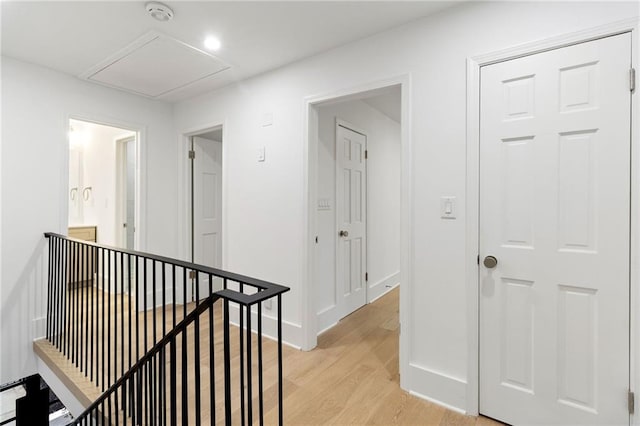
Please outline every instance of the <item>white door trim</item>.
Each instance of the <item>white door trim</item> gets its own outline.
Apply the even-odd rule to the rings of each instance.
[[[177,159],[178,163],[177,168],[178,176],[178,205],[183,207],[178,209],[178,248],[179,257],[186,261],[191,261],[190,202],[191,184],[188,152],[190,149],[190,138],[217,128],[222,128],[222,240],[222,265],[221,269],[227,269],[227,243],[228,239],[227,224],[228,169],[224,166],[227,162],[228,146],[225,142],[227,137],[226,120],[222,120],[185,129],[178,133],[178,152]]]
[[[413,289],[411,276],[413,247],[412,222],[413,189],[412,180],[411,115],[411,74],[403,74],[355,87],[340,89],[320,95],[309,96],[303,100],[303,187],[303,265],[301,273],[301,284],[300,299],[302,310],[302,350],[312,350],[317,344],[317,316],[313,295],[313,288],[315,277],[315,240],[317,225],[317,179],[318,117],[316,105],[330,101],[341,101],[358,98],[360,93],[400,84],[401,92],[401,250],[400,280],[402,284],[400,294],[400,322],[402,326],[402,332],[400,336],[400,366],[401,388],[409,388],[409,370],[411,325],[410,302]]]
[[[467,102],[466,149],[466,234],[467,330],[467,371],[466,414],[479,415],[479,278],[477,258],[479,251],[479,179],[480,175],[479,160],[480,98],[480,67],[491,64],[627,32],[632,33],[632,63],[634,68],[638,69],[638,30],[640,30],[640,19],[633,18],[573,33],[562,35],[485,54],[467,58]],[[634,391],[640,388],[640,363],[637,359],[640,353],[640,337],[638,324],[640,316],[637,312],[640,307],[640,260],[636,259],[640,249],[640,220],[631,220],[631,238],[630,317],[630,389]],[[631,194],[637,194],[640,190],[640,150],[634,149],[640,141],[638,137],[640,121],[637,113],[632,115]],[[631,218],[639,217],[640,213],[639,197],[631,197]],[[631,415],[631,424],[640,425],[640,415]],[[638,103],[637,96],[632,96],[632,111],[637,111]]]
[[[147,148],[146,141],[147,127],[146,125],[97,116],[70,113],[66,115],[64,123],[65,134],[68,134],[69,124],[69,120],[75,120],[113,127],[120,128],[131,131],[136,132],[136,168],[135,213],[136,233],[134,237],[135,250],[140,251],[147,251],[147,205],[146,201],[147,185],[147,175],[146,158]],[[63,171],[61,175],[63,185],[61,186],[63,194],[61,194],[62,199],[66,199],[69,179],[69,145],[68,138],[65,139],[66,145],[63,151],[67,155],[63,160]],[[62,203],[61,210],[61,219],[60,227],[61,233],[66,235],[68,226],[68,203]]]

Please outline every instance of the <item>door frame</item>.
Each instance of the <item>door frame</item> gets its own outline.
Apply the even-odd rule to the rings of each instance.
[[[134,236],[134,242],[135,250],[140,251],[146,251],[147,247],[147,225],[145,220],[147,208],[146,197],[142,197],[146,192],[147,185],[146,178],[146,137],[147,129],[145,125],[99,116],[94,116],[81,114],[69,113],[64,116],[64,131],[66,136],[68,132],[70,119],[101,125],[113,127],[135,132],[136,148],[136,155],[135,214],[136,232]],[[69,138],[65,138],[66,144],[63,151],[66,154],[63,160],[63,170],[61,177],[63,184],[61,198],[66,199],[68,195],[69,169]],[[68,226],[68,203],[62,203],[61,210],[60,227],[61,233],[66,235]]]
[[[640,30],[640,19],[634,18],[584,30],[467,58],[467,85],[466,98],[467,102],[466,141],[466,246],[465,250],[466,262],[465,271],[467,290],[466,294],[467,312],[467,367],[466,414],[479,415],[479,355],[480,311],[479,300],[480,271],[478,262],[480,225],[479,221],[480,137],[480,77],[481,67],[518,58],[561,48],[623,33],[631,33],[632,40],[631,65],[638,70],[638,58],[640,51],[638,44],[638,30]],[[636,360],[640,354],[640,315],[637,311],[640,307],[640,260],[636,258],[640,252],[640,219],[634,219],[640,217],[640,197],[634,196],[640,189],[640,149],[633,149],[640,143],[639,132],[640,121],[637,112],[639,107],[637,96],[631,96],[631,188],[630,283],[630,345],[629,386],[631,391],[636,392],[640,387],[640,361]],[[631,424],[640,425],[640,415],[630,415]]]
[[[180,131],[178,139],[178,153],[177,157],[178,165],[178,205],[183,207],[178,208],[178,233],[179,257],[186,261],[191,262],[191,245],[192,241],[191,228],[191,175],[190,160],[188,154],[191,144],[191,138],[218,128],[222,128],[222,191],[221,195],[222,205],[222,260],[222,270],[227,270],[227,243],[228,239],[227,226],[227,196],[228,168],[224,166],[227,162],[228,150],[225,141],[227,137],[226,128],[226,119],[198,126]]]
[[[116,236],[115,240],[117,245],[122,248],[126,248],[126,231],[118,225],[126,221],[126,209],[127,204],[122,195],[126,193],[127,184],[126,179],[126,144],[132,142],[137,143],[136,136],[127,136],[129,137],[120,138],[115,141],[116,145],[116,197],[115,201],[116,217]],[[135,237],[137,230],[137,223],[135,223],[135,211],[134,213],[134,247],[135,245]]]
[[[413,233],[412,218],[413,194],[412,173],[411,124],[411,74],[407,73],[344,89],[336,89],[322,94],[306,97],[303,101],[303,165],[302,169],[303,227],[302,231],[303,241],[303,262],[301,274],[302,285],[300,295],[302,318],[301,349],[307,351],[317,346],[317,314],[314,301],[314,286],[316,282],[315,266],[316,261],[315,240],[317,225],[317,202],[318,190],[317,186],[318,114],[317,107],[321,104],[357,99],[364,92],[400,85],[401,95],[401,191],[402,195],[400,219],[401,223],[400,298],[400,308],[399,317],[402,328],[399,345],[400,383],[402,388],[407,389],[410,383],[409,377],[410,341],[412,325],[410,321],[411,314]]]

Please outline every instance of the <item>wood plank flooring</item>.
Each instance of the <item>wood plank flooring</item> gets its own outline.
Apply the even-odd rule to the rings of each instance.
[[[353,313],[318,338],[318,347],[309,352],[298,351],[287,346],[283,346],[284,384],[284,423],[288,425],[470,425],[485,426],[502,424],[487,418],[465,416],[412,396],[399,388],[398,333],[398,289],[394,289],[385,296]],[[212,411],[217,412],[216,423],[223,423],[224,395],[221,312],[217,301],[214,321],[215,329],[214,345],[209,345],[209,321],[205,313],[200,322],[201,399],[203,403],[199,411],[203,424],[209,424]],[[35,350],[75,393],[81,392],[80,400],[85,402],[96,398],[101,392],[45,339],[34,343]],[[266,424],[277,424],[277,347],[273,341],[264,339],[264,404]],[[232,343],[233,423],[239,423],[240,409],[239,386],[239,336],[237,327],[232,327]],[[188,424],[192,424],[196,410],[193,388],[195,373],[192,363],[194,335],[192,326],[186,334],[189,344],[187,376],[185,381],[189,394],[186,407],[189,413]],[[258,404],[255,396],[257,383],[256,342],[253,343],[254,421],[257,416]],[[182,385],[181,338],[178,342],[177,378],[179,391]],[[210,356],[214,357],[215,383],[210,383]],[[211,388],[216,394],[215,409],[208,402]],[[124,324],[127,328],[136,325],[135,314],[130,324],[126,313]],[[157,309],[155,315],[161,325],[163,309]],[[148,328],[153,315],[152,311],[146,314]],[[172,316],[165,311],[165,321],[172,322]],[[118,353],[129,348],[125,341],[125,346],[119,346]],[[144,314],[140,314],[137,324],[143,324]],[[178,403],[179,419],[183,408]],[[166,398],[167,389],[158,396]]]

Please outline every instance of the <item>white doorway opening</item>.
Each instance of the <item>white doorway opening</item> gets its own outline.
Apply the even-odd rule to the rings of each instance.
[[[317,165],[318,198],[316,215],[318,240],[315,245],[316,267],[314,293],[318,335],[346,316],[383,295],[400,283],[400,216],[401,162],[400,121],[401,95],[399,86],[366,92],[358,98],[318,105],[318,142]]]
[[[68,231],[70,235],[107,245],[130,249],[139,249],[138,244],[139,239],[135,232],[140,210],[138,143],[140,137],[138,131],[134,129],[71,118],[69,122],[69,154],[68,171],[69,185],[67,194],[68,206]],[[131,232],[127,235],[122,232],[125,223]]]
[[[410,214],[412,200],[410,179],[411,173],[410,136],[408,121],[410,104],[408,97],[410,91],[408,75],[348,90],[306,98],[306,135],[304,176],[306,180],[305,202],[306,224],[305,276],[307,285],[303,286],[303,350],[310,350],[316,347],[318,333],[338,321],[341,314],[335,303],[331,303],[331,298],[336,299],[335,269],[325,269],[327,261],[335,263],[335,239],[340,237],[335,220],[335,198],[326,194],[335,192],[335,160],[325,164],[331,164],[324,172],[320,170],[323,156],[332,158],[328,148],[335,151],[335,143],[324,144],[320,135],[320,127],[329,127],[335,141],[337,119],[349,121],[353,126],[358,124],[347,114],[327,120],[322,118],[322,110],[350,101],[362,102],[373,99],[378,95],[398,91],[400,107],[397,113],[399,134],[397,167],[399,171],[399,183],[393,187],[398,198],[394,203],[399,221],[399,226],[393,228],[393,233],[400,243],[395,251],[399,259],[396,273],[391,275],[389,281],[402,284],[400,293],[399,320],[402,327],[399,346],[400,380],[404,389],[407,385],[409,362],[408,350],[411,325],[409,312],[411,288],[410,271],[412,266],[410,257],[412,241]],[[324,285],[332,290],[325,294],[325,299],[319,301],[317,291]],[[369,231],[368,235],[369,247],[376,246],[384,249],[385,244],[372,244],[373,237]],[[372,209],[369,208],[367,231],[372,229]],[[378,281],[382,284],[375,290],[382,289],[380,296],[387,289],[382,276]],[[318,247],[323,242],[332,248],[319,253]],[[367,301],[376,299],[369,285]],[[367,267],[369,274],[374,264],[369,256]],[[371,147],[371,134],[368,134],[367,146]],[[371,168],[372,152],[367,167]],[[328,180],[322,177],[330,174],[332,178]],[[374,174],[369,173],[369,183]],[[373,193],[369,184],[368,193]],[[370,195],[367,203],[372,204]],[[369,284],[373,281],[370,273]],[[332,221],[325,220],[327,215]],[[325,234],[329,239],[322,239]],[[384,159],[384,155],[377,158]]]

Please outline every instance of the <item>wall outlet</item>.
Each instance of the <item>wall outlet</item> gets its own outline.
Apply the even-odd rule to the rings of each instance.
[[[272,309],[272,299],[268,299],[262,303],[265,309],[270,310]]]

